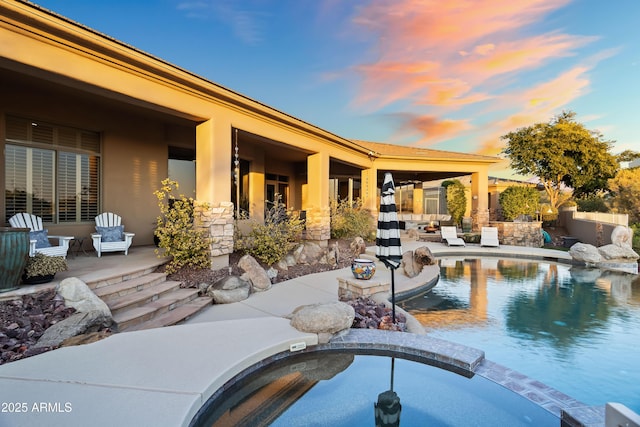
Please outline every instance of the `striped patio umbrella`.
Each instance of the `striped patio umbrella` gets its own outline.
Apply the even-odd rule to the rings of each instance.
[[[400,266],[402,257],[402,251],[400,237],[400,231],[395,200],[395,187],[391,173],[386,172],[381,192],[381,200],[379,212],[376,236],[376,257],[384,263],[387,267],[391,269],[392,319],[395,325],[395,288],[394,271]]]

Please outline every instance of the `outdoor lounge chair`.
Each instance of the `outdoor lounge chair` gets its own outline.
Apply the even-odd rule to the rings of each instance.
[[[101,257],[102,252],[114,252],[123,251],[126,256],[135,233],[128,232],[124,232],[124,225],[122,225],[121,217],[114,213],[106,212],[95,217],[96,227],[96,233],[91,234],[93,245],[97,253],[97,257]]]
[[[32,214],[26,213],[17,213],[8,220],[12,228],[30,228],[30,243],[29,256],[33,257],[37,253],[41,253],[50,256],[61,256],[66,258],[70,243],[74,238],[73,236],[66,236],[48,235],[48,230],[43,228],[42,218]],[[50,240],[57,240],[57,245],[53,246]]]
[[[457,228],[454,226],[441,226],[440,228],[441,236],[442,240],[447,243],[448,246],[466,246],[465,241],[461,238],[457,237]]]
[[[480,246],[488,246],[497,247],[499,246],[498,231],[497,227],[482,227],[481,231],[481,235]]]

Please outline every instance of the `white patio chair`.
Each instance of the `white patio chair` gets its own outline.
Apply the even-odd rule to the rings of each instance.
[[[440,228],[441,236],[442,240],[447,243],[448,246],[466,246],[466,245],[463,239],[457,236],[457,228],[454,226],[441,226]]]
[[[12,228],[30,228],[30,245],[29,256],[33,257],[37,253],[41,253],[50,256],[61,256],[66,258],[70,243],[74,238],[73,236],[68,236],[48,235],[48,230],[43,228],[42,218],[32,214],[26,213],[17,213],[8,220]],[[56,240],[57,244],[53,246],[49,240]]]
[[[91,234],[93,245],[99,258],[103,252],[116,252],[123,251],[126,256],[136,233],[124,232],[124,226],[122,223],[121,217],[116,214],[109,212],[105,212],[95,217],[96,227],[96,233]]]
[[[481,236],[480,245],[483,246],[499,247],[498,231],[498,227],[482,227],[481,232]]]

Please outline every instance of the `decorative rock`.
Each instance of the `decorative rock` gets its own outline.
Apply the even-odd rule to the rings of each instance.
[[[242,301],[248,298],[251,290],[251,283],[237,276],[228,276],[210,285],[206,291],[206,295],[211,296],[215,304],[224,304]]]
[[[406,276],[412,278],[417,276],[419,272],[416,272],[414,262],[414,255],[413,251],[405,251],[402,256],[401,266],[403,269]]]
[[[96,311],[102,312],[106,317],[110,318],[112,317],[111,312],[106,303],[99,298],[84,282],[79,279],[74,277],[64,279],[60,282],[57,288],[57,292],[64,298],[66,305],[75,308],[77,312],[86,313]]]
[[[599,247],[598,250],[600,254],[604,259],[609,260],[637,260],[639,256],[631,247],[623,243],[622,245],[612,244]]]
[[[343,302],[333,302],[331,303],[324,303],[302,306],[295,309],[291,317],[291,325],[299,331],[311,333],[328,333],[332,334],[350,328],[354,320],[355,314],[353,307]]]
[[[270,267],[267,271],[266,269],[267,276],[268,276],[270,280],[277,278],[278,274],[278,270],[272,267]]]
[[[320,259],[324,254],[324,250],[318,243],[306,241],[299,246],[302,246],[302,250],[299,254],[299,257],[296,259],[298,264],[305,264],[314,265],[318,263]]]
[[[242,269],[245,273],[242,277],[244,280],[248,280],[252,285],[252,289],[259,292],[267,290],[271,288],[271,281],[266,272],[255,259],[250,255],[245,255],[238,261],[238,267]]]
[[[276,265],[276,266],[279,270],[286,271],[288,270],[289,266],[286,260],[285,259],[281,259]]]
[[[357,258],[360,255],[366,252],[366,244],[363,238],[361,237],[355,237],[353,241],[350,243],[350,247],[352,254],[352,256]]]
[[[419,274],[423,267],[427,265],[434,265],[438,263],[436,259],[430,250],[427,246],[422,246],[415,249],[413,255],[414,264],[417,272]]]
[[[407,232],[408,239],[409,238],[415,240],[419,240],[419,233],[417,229],[409,229]]]
[[[326,264],[332,266],[336,267],[340,258],[340,253],[339,246],[337,242],[334,242],[327,251],[326,256]]]
[[[35,344],[34,348],[54,348],[58,346],[65,340],[78,335],[96,331],[111,326],[112,322],[112,318],[99,310],[82,313],[76,313],[69,317],[53,325],[45,331],[41,338]]]
[[[619,225],[614,228],[611,234],[611,238],[612,244],[621,247],[625,247],[632,248],[632,242],[633,234],[630,228],[623,226]]]
[[[569,249],[569,253],[575,260],[580,261],[591,264],[594,264],[602,261],[602,256],[596,247],[592,245],[588,244],[580,243],[576,243]]]

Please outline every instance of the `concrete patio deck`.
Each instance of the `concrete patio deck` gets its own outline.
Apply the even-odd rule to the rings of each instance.
[[[198,410],[213,393],[239,372],[259,361],[278,353],[290,350],[292,344],[304,343],[308,347],[318,344],[317,335],[300,332],[291,327],[285,316],[301,305],[337,300],[338,276],[351,274],[348,268],[301,277],[274,285],[270,291],[253,294],[247,300],[232,304],[211,306],[182,325],[150,330],[117,334],[96,343],[75,347],[67,347],[0,366],[0,401],[13,404],[11,411],[0,414],[0,424],[4,426],[114,426],[141,426],[146,425],[187,426]],[[439,243],[403,241],[403,249],[408,250],[427,245],[436,256],[450,255],[455,256],[480,255],[571,261],[569,255],[560,251],[516,247],[482,248],[471,244],[464,248],[452,248]],[[143,262],[158,262],[152,248],[133,248],[128,257],[113,255],[92,259],[87,255],[69,259],[70,271],[60,274],[58,280],[71,275],[83,278],[120,271],[127,265]],[[439,357],[449,357],[444,350],[425,337],[419,347],[428,346]],[[560,403],[553,401],[548,406],[559,416],[560,407],[576,406],[580,402]],[[361,339],[372,340],[381,339],[388,343],[388,338],[368,334]],[[375,275],[390,274],[383,266]],[[416,340],[416,335],[395,333]]]

